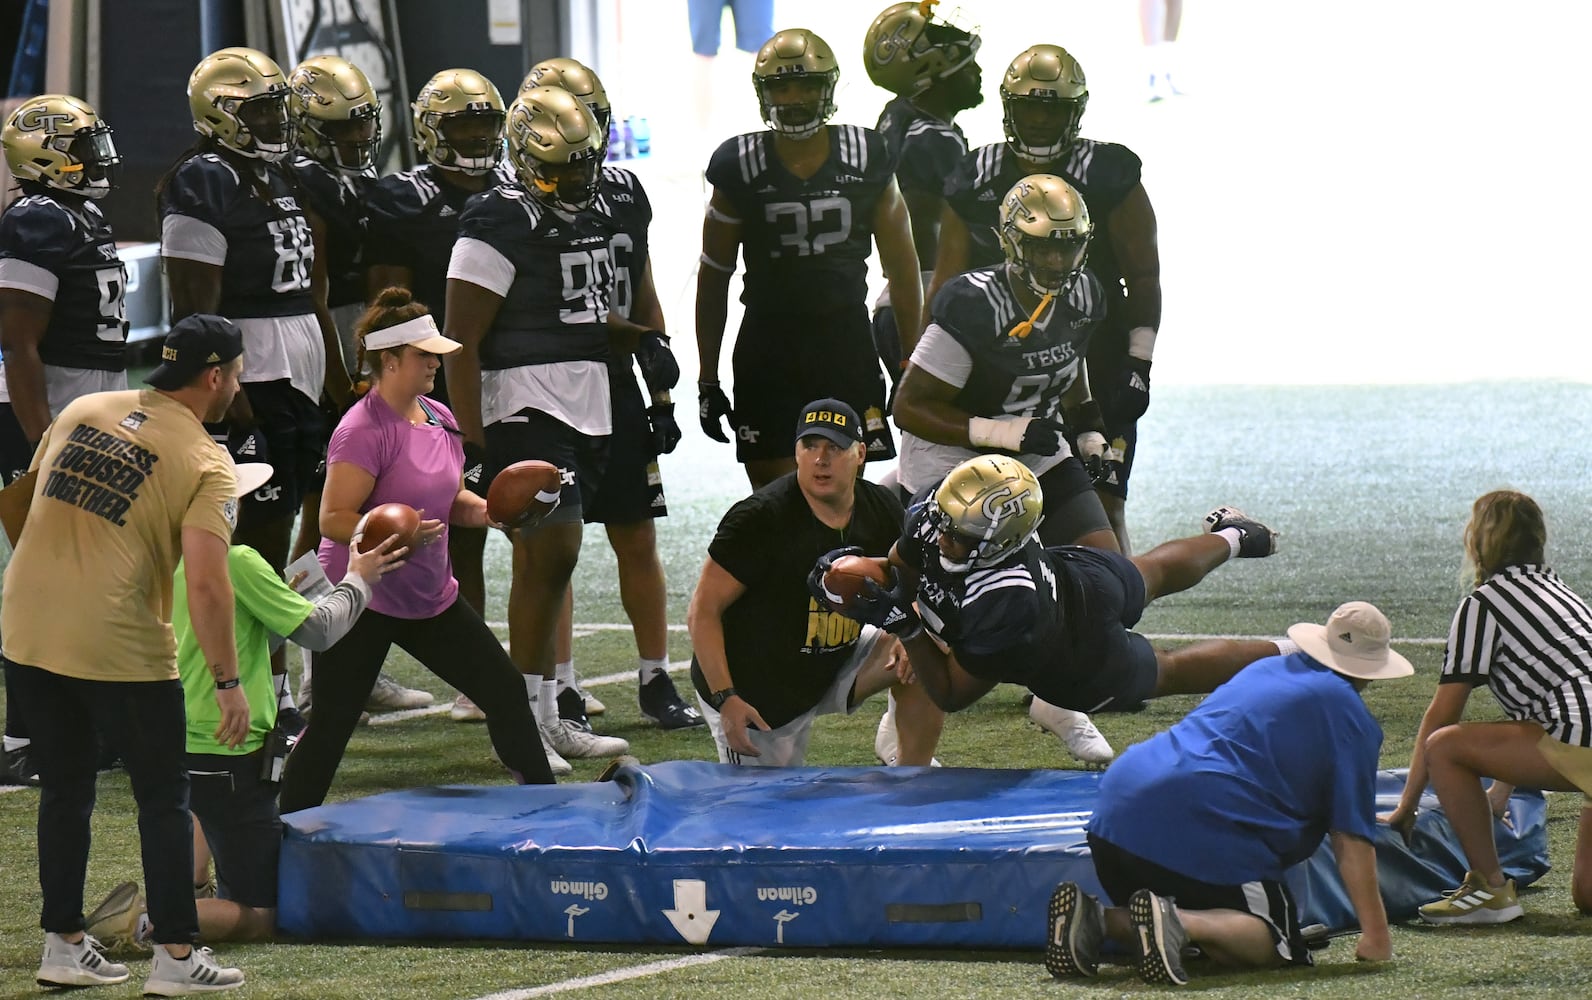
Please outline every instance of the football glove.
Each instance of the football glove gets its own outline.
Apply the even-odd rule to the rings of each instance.
[[[1148,408],[1150,397],[1150,361],[1130,356],[1125,359],[1123,368],[1119,372],[1113,400],[1114,419],[1119,423],[1132,423],[1144,415]]]
[[[904,640],[917,636],[923,629],[921,618],[913,606],[913,595],[906,593],[904,581],[892,565],[890,570],[892,585],[888,589],[869,579],[863,582],[862,590],[844,611],[847,616],[864,624],[873,625]]]
[[[863,550],[856,546],[848,546],[828,551],[819,557],[807,578],[808,590],[816,602],[828,611],[847,614],[844,604],[837,604],[824,585],[824,580],[834,562],[843,557],[863,554]]]
[[[674,417],[674,403],[655,404],[646,411],[651,428],[654,454],[658,455],[669,454],[676,448],[682,437],[682,432]]]
[[[1065,431],[1063,425],[1051,418],[1032,418],[1024,429],[1019,453],[1049,457],[1057,454],[1062,450]]]
[[[730,438],[725,434],[721,420],[725,418],[733,419],[733,411],[729,399],[717,382],[698,381],[699,419],[702,430],[708,437],[723,443],[730,443]]]
[[[1087,456],[1084,460],[1084,464],[1093,485],[1097,487],[1105,487],[1120,490],[1125,478],[1124,455],[1122,451],[1114,447],[1107,447],[1102,451]]]
[[[669,347],[669,340],[662,332],[649,330],[642,334],[635,353],[650,395],[656,397],[672,389],[678,384],[681,372],[677,361]]]

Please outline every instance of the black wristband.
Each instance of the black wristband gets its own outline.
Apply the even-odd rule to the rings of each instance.
[[[1106,425],[1102,409],[1098,401],[1091,399],[1065,413],[1064,417],[1069,431],[1075,436],[1088,431],[1097,431],[1104,434]]]
[[[229,680],[223,681],[216,680],[215,685],[216,690],[227,690],[238,687],[241,682],[241,677],[235,676]]]
[[[707,703],[716,711],[720,710],[725,702],[730,698],[739,695],[735,688],[732,686],[711,692],[707,699]]]

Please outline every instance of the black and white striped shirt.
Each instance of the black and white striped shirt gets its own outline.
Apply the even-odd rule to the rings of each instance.
[[[1512,566],[1486,579],[1459,606],[1452,623],[1440,682],[1486,683],[1511,719],[1538,722],[1556,739],[1573,746],[1592,747],[1592,608],[1551,570],[1539,565]]]

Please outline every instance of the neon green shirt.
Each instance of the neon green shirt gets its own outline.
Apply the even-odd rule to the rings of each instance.
[[[192,629],[183,566],[179,561],[174,584],[173,626],[178,642],[178,670],[185,694],[187,722],[186,751],[199,754],[242,755],[258,750],[277,721],[277,697],[270,669],[270,644],[273,636],[288,636],[309,618],[315,606],[291,589],[254,548],[235,544],[228,549],[228,565],[235,596],[235,637],[241,685],[250,706],[250,729],[247,739],[235,749],[222,745],[213,737],[220,721],[213,678]]]

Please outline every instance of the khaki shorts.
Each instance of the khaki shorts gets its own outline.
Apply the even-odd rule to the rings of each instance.
[[[1554,769],[1584,793],[1587,807],[1592,807],[1592,748],[1568,745],[1546,733],[1538,744],[1539,752]]]

